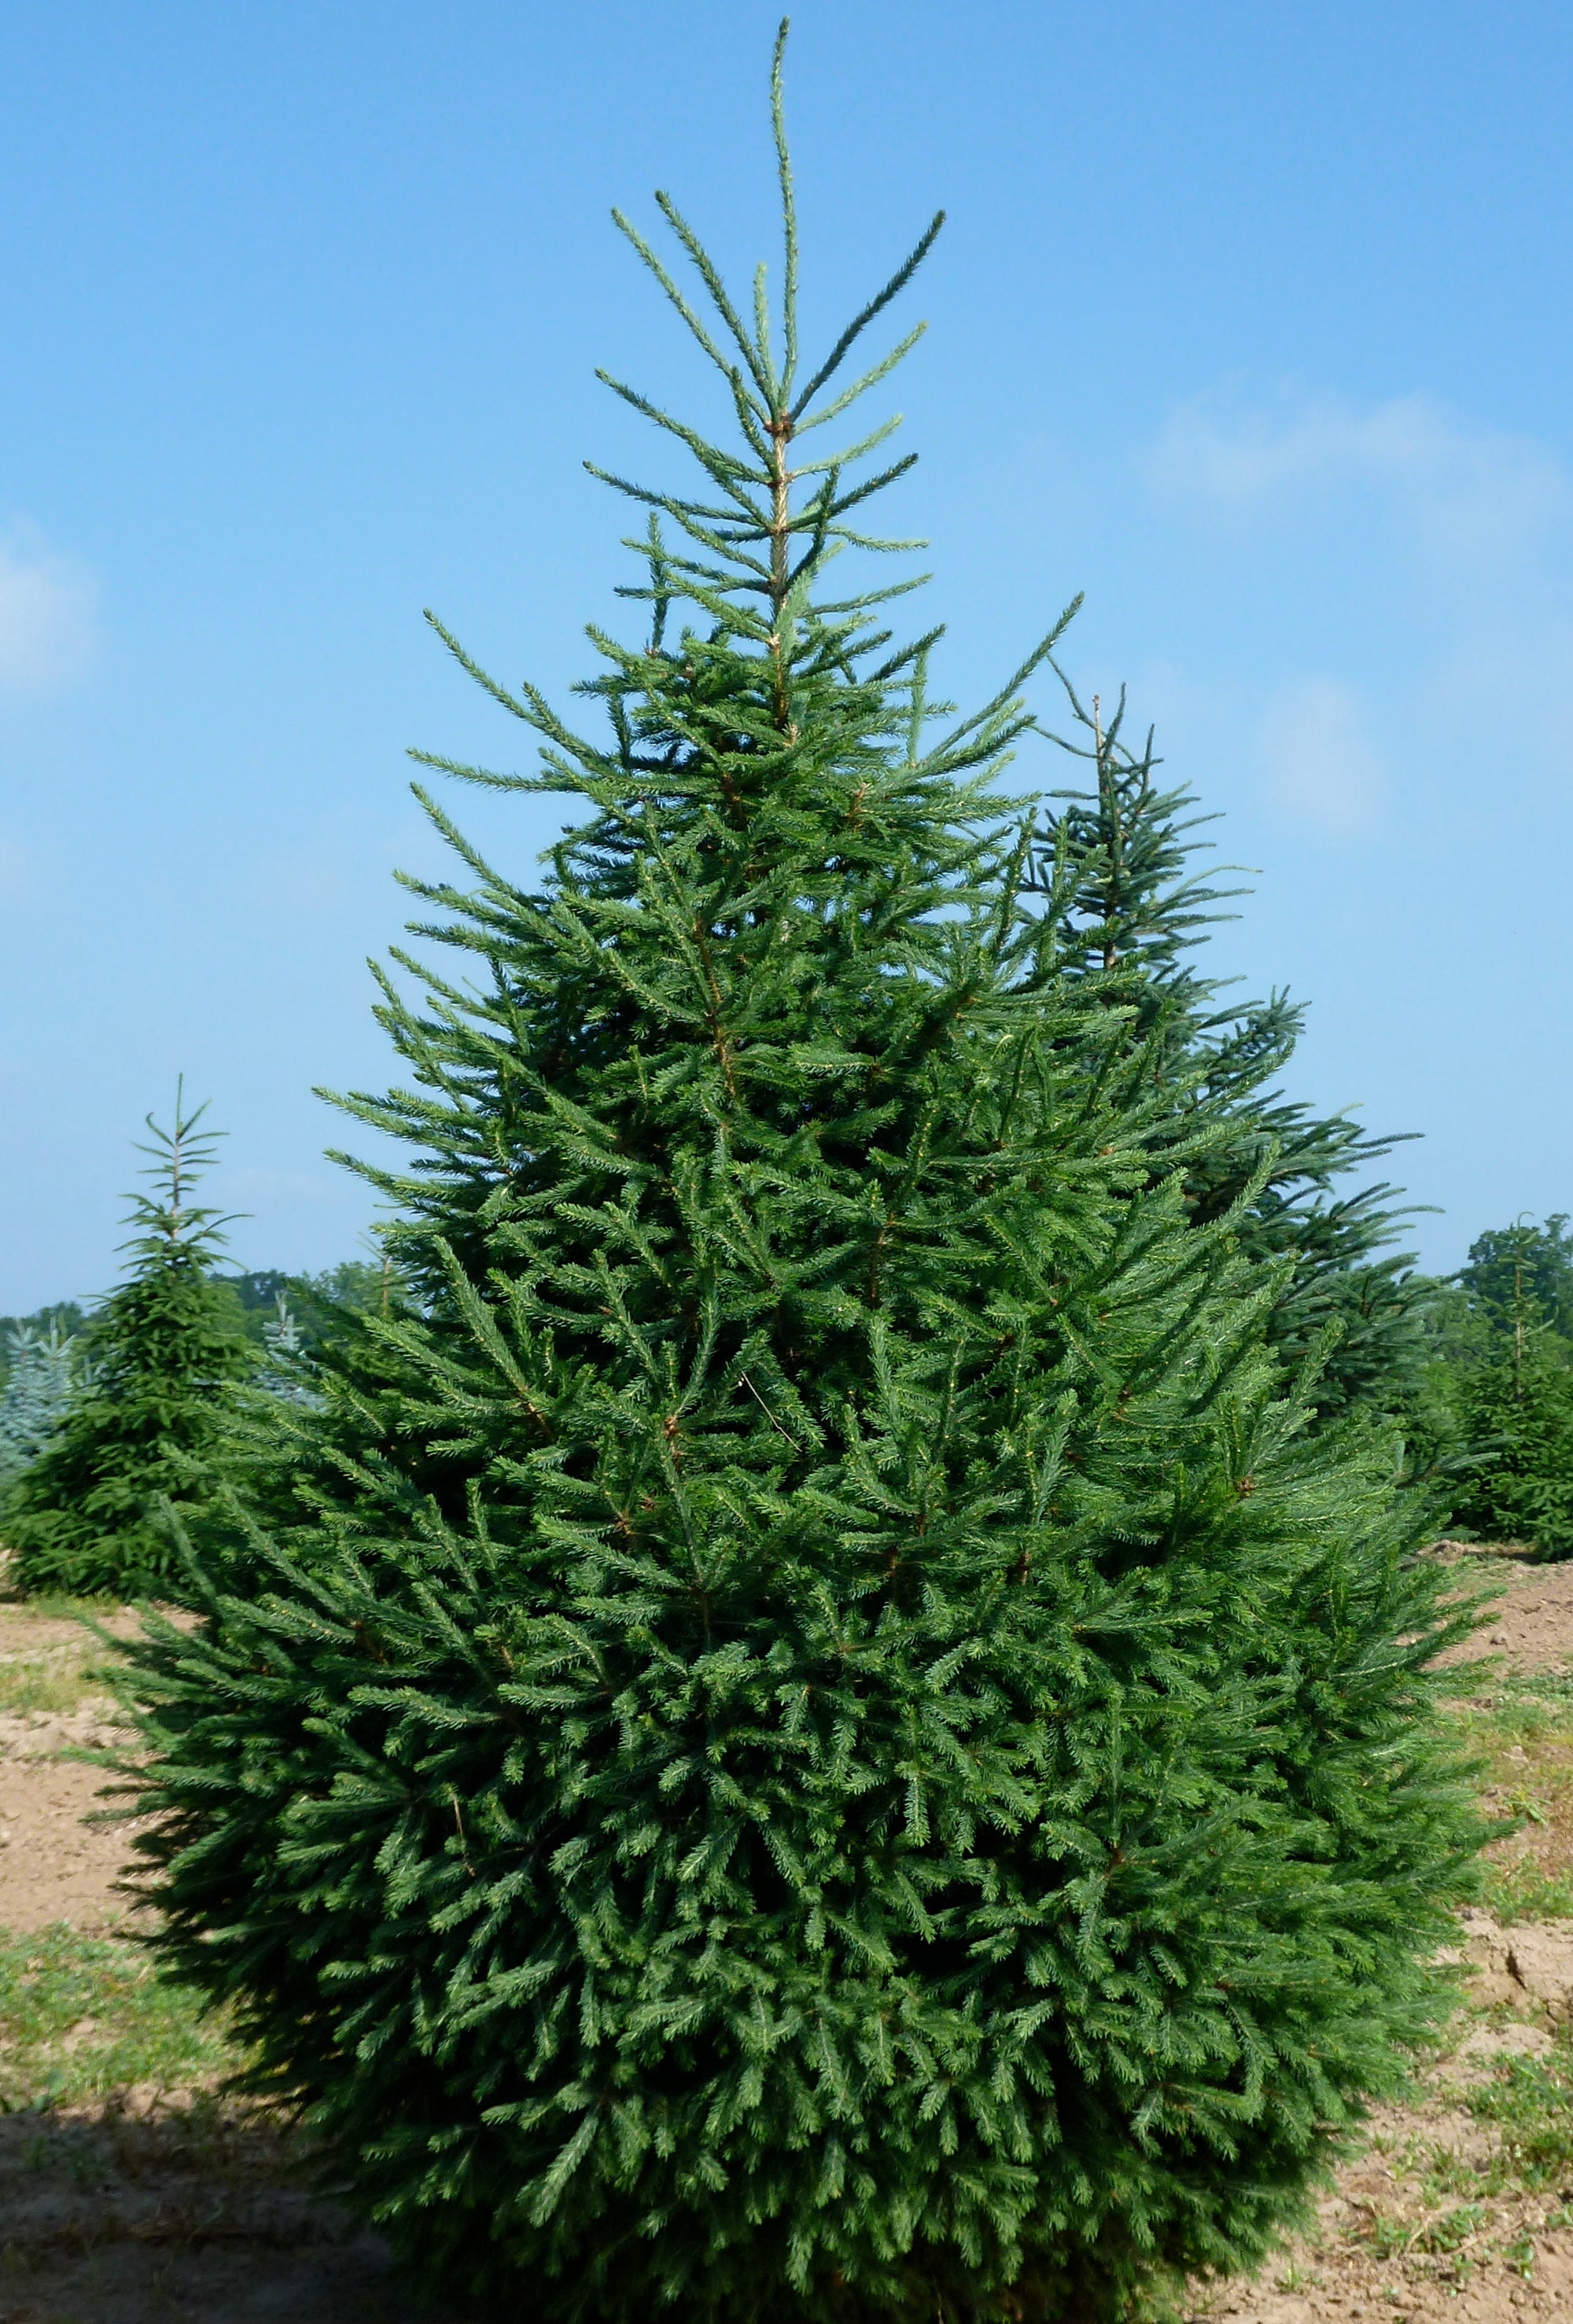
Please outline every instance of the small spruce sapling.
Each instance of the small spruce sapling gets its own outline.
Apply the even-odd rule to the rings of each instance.
[[[148,1115],[151,1193],[132,1194],[127,1277],[89,1319],[95,1375],[37,1457],[13,1482],[0,1512],[0,1532],[15,1554],[15,1577],[21,1588],[112,1595],[180,1594],[180,1559],[165,1505],[194,1519],[210,1499],[221,1472],[236,1387],[254,1363],[233,1293],[211,1280],[210,1266],[224,1242],[220,1213],[191,1201],[193,1188],[214,1157],[216,1135],[199,1128],[205,1107],[187,1115],[178,1084],[173,1127],[167,1131]]]
[[[1485,1354],[1458,1369],[1454,1398],[1460,1433],[1472,1455],[1454,1499],[1455,1523],[1486,1540],[1526,1545],[1549,1560],[1573,1556],[1573,1365],[1565,1332],[1573,1302],[1568,1296],[1566,1220],[1558,1216],[1543,1231],[1523,1224],[1477,1239],[1460,1279],[1487,1332]]]

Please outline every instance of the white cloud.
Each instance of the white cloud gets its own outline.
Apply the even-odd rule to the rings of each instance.
[[[1362,410],[1331,396],[1281,396],[1270,408],[1231,406],[1217,397],[1199,399],[1173,414],[1145,459],[1148,482],[1165,498],[1187,500],[1234,517],[1282,517],[1293,502],[1311,496],[1323,504],[1342,494],[1384,502],[1412,527],[1416,546],[1457,570],[1505,572],[1573,517],[1573,480],[1556,454],[1536,441],[1469,421],[1430,397],[1417,392]]]
[[[1360,828],[1371,821],[1380,803],[1384,783],[1383,761],[1366,736],[1367,714],[1353,689],[1335,679],[1317,677],[1279,687],[1270,698],[1260,721],[1260,741],[1272,793],[1282,805],[1306,819],[1336,832]]]
[[[92,650],[98,590],[93,576],[73,560],[52,552],[29,530],[14,530],[8,539],[0,540],[0,690],[20,693],[45,690],[75,676],[84,666]]]
[[[1480,770],[1501,765],[1504,735],[1513,718],[1529,715],[1541,775],[1561,784],[1573,775],[1573,472],[1550,446],[1470,420],[1422,393],[1360,407],[1335,396],[1285,392],[1251,406],[1217,395],[1190,402],[1172,416],[1142,462],[1147,485],[1169,511],[1209,531],[1214,586],[1225,598],[1241,585],[1240,617],[1260,673],[1247,719],[1274,794],[1285,809],[1331,829],[1356,830],[1381,814],[1384,794],[1416,796],[1416,783],[1472,761]],[[1370,741],[1373,726],[1393,740],[1385,753]]]

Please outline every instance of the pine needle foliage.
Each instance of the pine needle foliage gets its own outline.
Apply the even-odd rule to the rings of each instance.
[[[1457,1627],[1393,1499],[1390,1448],[1355,1423],[1319,1429],[1264,1338],[1282,1277],[1237,1248],[1241,1200],[1194,1225],[1185,1190],[1220,1133],[1192,1078],[1168,1088],[1059,943],[1063,902],[1031,890],[1031,822],[992,788],[1029,718],[1022,690],[1061,625],[969,716],[930,698],[928,637],[890,632],[891,589],[830,586],[872,494],[903,473],[882,428],[816,457],[814,432],[884,378],[916,333],[865,361],[862,342],[928,253],[938,221],[819,363],[801,357],[778,50],[775,114],[786,237],[781,303],[741,310],[674,203],[657,199],[699,291],[619,221],[726,385],[737,438],[721,446],[612,382],[703,470],[697,493],[614,482],[644,509],[642,644],[596,633],[595,735],[455,656],[541,744],[539,775],[456,774],[582,802],[534,892],[484,862],[431,801],[471,884],[416,887],[456,974],[405,959],[417,997],[386,980],[380,1010],[409,1081],[351,1111],[416,1149],[409,1173],[377,1173],[403,1297],[323,1348],[317,1386],[195,1631],[153,1625],[131,1680],[147,1756],[128,1765],[171,1968],[233,2005],[264,2088],[302,2103],[365,2207],[434,2278],[560,2324],[842,2324],[1123,2316],[1173,2272],[1254,2262],[1439,2005],[1423,1965],[1479,1837],[1434,1708],[1430,1656]]]
[[[217,1138],[200,1128],[205,1106],[187,1114],[180,1084],[171,1130],[148,1117],[151,1192],[132,1195],[129,1274],[89,1320],[92,1378],[33,1461],[14,1482],[0,1512],[0,1534],[15,1554],[14,1577],[21,1589],[120,1597],[179,1594],[183,1569],[163,1513],[169,1503],[193,1517],[207,1503],[221,1471],[234,1386],[248,1375],[254,1361],[233,1294],[211,1280],[210,1265],[224,1240],[220,1213],[191,1201],[193,1188],[214,1157]]]

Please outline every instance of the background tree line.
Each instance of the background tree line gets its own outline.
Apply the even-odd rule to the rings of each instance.
[[[1573,1555],[1573,1239],[1567,1213],[1486,1231],[1473,1241],[1466,1265],[1451,1277],[1425,1276],[1383,1249],[1401,1222],[1381,1187],[1330,1209],[1359,1218],[1363,1267],[1339,1251],[1326,1264],[1327,1222],[1320,1220],[1323,1263],[1305,1270],[1323,1306],[1378,1314],[1376,1355],[1356,1337],[1354,1368],[1329,1363],[1324,1384],[1333,1397],[1390,1417],[1400,1434],[1405,1480],[1431,1501],[1437,1526],[1464,1538],[1521,1544],[1550,1559]],[[207,1322],[225,1349],[224,1377],[268,1394],[305,1395],[322,1349],[354,1314],[387,1314],[409,1294],[389,1259],[353,1259],[316,1273],[225,1269],[216,1251],[204,1276]],[[0,1316],[0,1494],[13,1492],[75,1407],[88,1398],[128,1320],[112,1298],[89,1307],[61,1300],[25,1316]],[[186,1348],[194,1402],[207,1398],[212,1367],[199,1337]],[[199,1429],[220,1464],[240,1434]],[[134,1486],[151,1494],[155,1460]],[[1293,1217],[1281,1184],[1272,1210]],[[135,1582],[105,1573],[111,1589]]]

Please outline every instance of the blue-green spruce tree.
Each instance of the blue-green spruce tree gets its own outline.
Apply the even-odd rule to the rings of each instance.
[[[6,1486],[39,1456],[86,1381],[79,1343],[53,1315],[45,1325],[24,1320],[11,1323],[5,1333],[6,1374],[0,1393],[0,1488]]]
[[[403,955],[414,991],[383,986],[402,1084],[352,1109],[415,1149],[408,1172],[379,1172],[402,1298],[337,1335],[197,1629],[155,1628],[136,1656],[145,1853],[170,1966],[235,2006],[263,2089],[301,2101],[357,2198],[415,2264],[514,2312],[581,2324],[763,2324],[1117,2317],[1175,2273],[1255,2262],[1437,2006],[1426,1969],[1477,1837],[1427,1669],[1450,1623],[1393,1484],[1392,1445],[1357,1417],[1310,1427],[1312,1383],[1286,1373],[1267,1336],[1287,1271],[1243,1253],[1235,1232],[1268,1174],[1198,1225],[1186,1190],[1229,1126],[1195,1074],[1155,1078],[1128,1038],[1124,988],[1061,956],[1061,903],[1033,886],[1033,816],[996,788],[1057,628],[983,709],[960,716],[930,694],[932,633],[902,643],[884,593],[857,580],[867,503],[911,464],[830,431],[917,336],[864,363],[865,340],[929,251],[939,222],[820,360],[799,351],[796,235],[783,147],[784,281],[741,310],[672,201],[657,198],[695,290],[624,227],[719,377],[734,432],[721,443],[610,383],[702,472],[695,491],[615,482],[644,511],[639,642],[598,632],[582,723],[458,659],[542,748],[538,773],[463,778],[573,796],[581,811],[534,888],[481,860],[433,801],[462,878],[416,889],[451,974]]]

